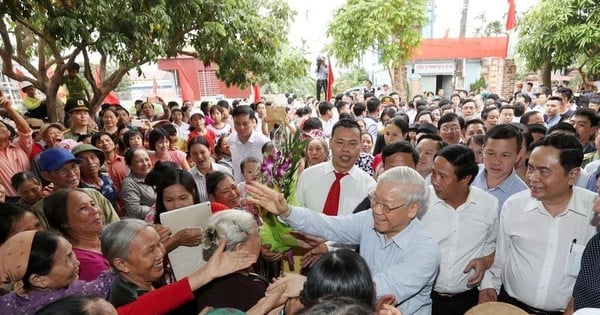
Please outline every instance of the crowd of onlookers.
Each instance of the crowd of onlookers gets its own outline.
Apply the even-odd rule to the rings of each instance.
[[[600,254],[596,198],[599,190],[600,142],[600,95],[592,94],[585,105],[572,103],[573,93],[568,87],[546,88],[529,85],[504,98],[488,93],[476,94],[458,89],[448,97],[442,89],[405,99],[395,92],[378,92],[372,89],[339,95],[327,101],[289,96],[287,104],[273,104],[268,99],[249,104],[242,101],[192,104],[163,101],[160,97],[137,102],[131,110],[118,104],[103,104],[95,114],[85,97],[67,99],[64,123],[47,121],[32,129],[30,116],[18,114],[7,97],[0,97],[7,118],[0,122],[0,274],[2,282],[1,314],[70,314],[79,311],[88,314],[188,314],[230,312],[296,314],[399,314],[463,314],[481,307],[507,307],[507,303],[529,314],[569,314],[586,307],[600,308],[600,288],[595,280]],[[298,170],[294,175],[295,196],[286,200],[278,192],[260,184],[262,157],[297,132],[306,140]],[[258,207],[273,213],[292,227],[300,245],[289,252],[277,252],[261,242],[262,219]],[[209,201],[212,213],[206,229],[192,226],[175,233],[161,222],[161,213]],[[198,259],[209,261],[187,278],[177,279],[167,254],[182,246],[198,246]],[[285,108],[286,116],[274,118],[275,107]],[[288,268],[302,272],[281,277]]]

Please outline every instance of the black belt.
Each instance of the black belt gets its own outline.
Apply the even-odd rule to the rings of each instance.
[[[477,287],[475,287],[471,289],[463,292],[453,294],[441,293],[436,291],[432,291],[432,294],[444,299],[448,299],[459,298],[476,293],[477,295],[479,291]]]
[[[543,315],[561,315],[564,313],[560,311],[548,311],[536,308],[528,305],[524,303],[509,295],[506,291],[502,285],[498,299],[499,302],[505,302],[520,308],[530,314]]]

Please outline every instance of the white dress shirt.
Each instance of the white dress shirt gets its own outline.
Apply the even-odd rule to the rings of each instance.
[[[573,187],[573,192],[565,211],[556,217],[551,216],[540,201],[531,197],[529,190],[519,192],[508,199],[501,210],[499,231],[494,264],[486,273],[480,288],[495,288],[498,292],[502,284],[510,296],[532,307],[548,311],[561,311],[567,306],[577,277],[566,274],[567,261],[572,250],[573,241],[578,246],[584,246],[596,234],[598,222],[592,209],[597,195],[579,187]]]
[[[262,148],[264,144],[270,141],[268,137],[259,132],[253,130],[248,140],[244,144],[240,141],[237,133],[232,134],[229,139],[229,145],[231,153],[234,173],[233,173],[236,183],[240,183],[243,179],[240,167],[241,162],[247,157],[251,156],[255,157],[261,161],[263,160]]]
[[[189,127],[190,127],[188,123],[183,122],[179,125],[173,122],[172,124],[175,128],[177,132],[177,135],[178,139],[182,140],[187,142],[188,137],[190,132]]]
[[[467,285],[468,279],[473,275],[473,271],[463,274],[464,269],[471,260],[491,254],[495,250],[498,227],[498,200],[492,195],[477,187],[471,186],[466,202],[455,209],[436,196],[434,189],[430,186],[429,208],[419,215],[421,221],[437,242],[441,252],[441,260],[439,273],[434,286],[434,290],[440,293],[451,294],[461,293],[470,289]]]
[[[331,161],[328,161],[309,167],[302,172],[298,179],[296,190],[296,197],[300,206],[308,208],[318,212],[322,212],[331,186],[335,180],[334,168]],[[342,178],[340,182],[340,198],[338,211],[338,215],[351,214],[357,205],[367,197],[368,193],[375,190],[376,184],[372,177],[362,170],[358,166],[354,165],[347,175]]]

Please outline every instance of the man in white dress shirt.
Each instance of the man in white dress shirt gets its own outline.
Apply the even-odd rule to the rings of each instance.
[[[597,195],[574,185],[579,173],[583,155],[581,144],[574,136],[563,134],[552,134],[533,143],[527,171],[527,179],[530,190],[520,192],[507,199],[502,209],[494,263],[486,273],[482,282],[479,299],[480,303],[497,300],[515,305],[530,313],[542,314],[562,314],[570,299],[579,269],[579,262],[585,246],[591,237],[596,234],[598,222],[594,217],[593,206]]]
[[[296,190],[296,196],[299,206],[311,209],[316,211],[323,212],[332,185],[336,179],[336,174],[347,174],[340,179],[339,201],[336,215],[342,215],[351,214],[355,208],[370,192],[374,191],[376,183],[372,177],[354,164],[360,153],[360,127],[355,120],[343,119],[334,124],[329,145],[331,149],[331,160],[310,167],[304,170],[298,179]],[[310,250],[307,255],[317,258],[328,251],[327,246],[323,243]]]
[[[486,269],[490,266],[495,248],[498,226],[498,200],[492,195],[477,187],[470,186],[478,172],[478,167],[473,150],[462,145],[450,145],[439,151],[434,159],[428,210],[420,214],[420,219],[437,242],[441,252],[441,260],[439,272],[432,293],[432,314],[461,315],[477,304],[479,293],[477,286],[481,280]]]
[[[240,166],[241,161],[250,156],[253,156],[262,161],[263,157],[262,150],[263,145],[271,140],[260,132],[254,130],[255,123],[253,122],[255,118],[255,113],[249,105],[239,105],[232,111],[233,122],[235,133],[232,134],[229,139],[229,143],[232,159],[234,177],[237,183],[241,182],[243,180]]]

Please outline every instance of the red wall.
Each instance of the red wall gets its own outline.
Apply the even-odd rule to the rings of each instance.
[[[198,77],[199,71],[206,69],[201,61],[192,57],[177,57],[179,58],[167,59],[159,59],[157,63],[159,69],[164,71],[177,70],[178,68],[178,62],[189,79],[191,87],[194,93],[194,100],[200,100],[202,96],[213,96],[217,94],[222,94],[227,98],[248,98],[251,92],[250,88],[242,89],[237,86],[231,86],[229,87],[223,82],[214,77],[214,84],[216,84],[217,93],[211,93],[211,95],[207,95],[206,91],[201,91],[200,82]]]

